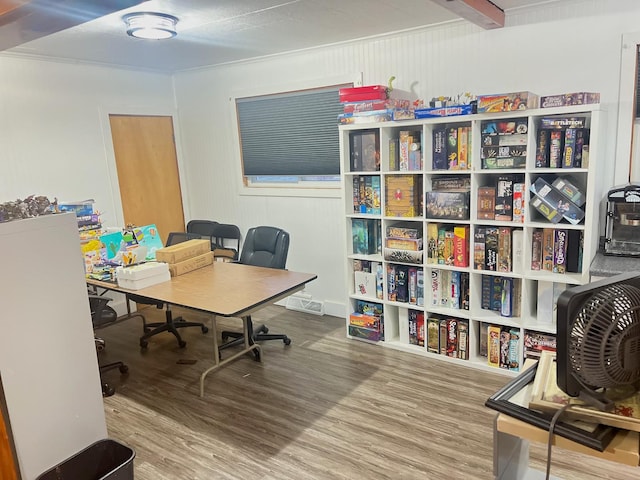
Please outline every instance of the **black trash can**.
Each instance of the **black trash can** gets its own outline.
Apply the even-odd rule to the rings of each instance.
[[[112,439],[105,439],[96,442],[39,476],[36,480],[134,480],[133,460],[135,455],[134,450]]]

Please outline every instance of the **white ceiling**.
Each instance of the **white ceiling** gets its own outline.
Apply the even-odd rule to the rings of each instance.
[[[276,54],[457,20],[458,16],[449,10],[429,0],[151,0],[27,42],[6,50],[11,53],[42,56],[71,60],[170,72]],[[126,35],[122,15],[136,11],[153,11],[170,14],[179,18],[177,38],[162,41],[137,39]],[[508,16],[509,10],[549,2],[549,0],[496,0],[492,2],[503,9]],[[0,49],[2,49],[2,36],[7,27],[0,22]]]

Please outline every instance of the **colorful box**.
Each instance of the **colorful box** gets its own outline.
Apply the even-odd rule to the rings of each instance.
[[[449,164],[447,156],[447,130],[445,125],[435,125],[432,132],[432,170],[446,170],[449,168]]]
[[[350,133],[350,167],[351,171],[376,171],[380,170],[380,158],[379,135],[378,130],[364,130]]]
[[[421,264],[423,261],[423,250],[415,251],[384,248],[384,256],[385,260],[389,261],[402,263]]]
[[[600,93],[580,92],[576,93],[567,93],[555,95],[543,96],[540,99],[540,108],[550,108],[573,105],[592,104],[600,103]]]
[[[417,251],[422,250],[423,246],[422,238],[413,239],[403,238],[386,238],[385,243],[386,247],[392,249],[397,249],[413,251]]]
[[[490,325],[487,332],[488,338],[487,344],[488,354],[488,365],[494,367],[500,367],[500,335],[501,331],[500,326]]]
[[[516,169],[525,168],[526,162],[526,156],[518,156],[514,157],[500,157],[482,158],[482,169]]]
[[[437,118],[449,116],[453,116],[466,115],[475,113],[475,104],[468,104],[464,105],[460,105],[441,107],[425,108],[417,109],[414,111],[416,119],[425,118]]]
[[[477,195],[477,219],[484,219],[493,220],[495,217],[496,187],[479,187]]]
[[[380,328],[381,318],[380,316],[371,315],[367,315],[362,313],[356,312],[350,313],[350,325],[358,327],[362,327],[379,331]]]
[[[349,325],[348,330],[350,336],[354,338],[377,342],[378,341],[382,340],[381,336],[381,332],[379,330],[369,329],[364,327],[360,327],[353,325]]]
[[[563,218],[572,224],[577,225],[583,220],[585,214],[584,211],[558,190],[547,182],[540,176],[531,187],[531,191],[536,195],[532,201],[532,205],[549,220],[555,223],[559,222]]]
[[[385,215],[393,217],[419,217],[422,213],[421,209],[422,175],[392,175],[385,178],[386,185],[385,208]]]
[[[528,92],[513,92],[515,93],[484,95],[477,96],[477,113],[486,113],[513,111],[538,108],[539,103],[539,99],[538,95]]]
[[[469,192],[436,192],[426,192],[427,215],[429,218],[440,219],[465,220],[469,220]]]
[[[386,230],[386,237],[397,238],[413,239],[422,238],[422,229],[418,228],[411,224],[406,223],[404,224],[387,225]]]
[[[580,188],[576,186],[577,182],[569,177],[558,177],[553,181],[552,186],[558,190],[570,200],[578,206],[581,207],[586,203],[584,192]]]
[[[366,85],[368,86],[352,87],[347,87],[339,89],[339,101],[342,103],[381,100],[386,100],[389,96],[389,88],[383,85]]]

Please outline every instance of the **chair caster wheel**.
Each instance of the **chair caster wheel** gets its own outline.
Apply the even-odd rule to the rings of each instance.
[[[140,340],[140,346],[142,349],[146,349],[148,345],[148,342],[145,340]]]
[[[209,329],[207,328],[209,327],[203,326],[201,328],[202,333],[204,334],[208,333]]]
[[[224,332],[223,332],[221,336],[222,341],[227,341],[229,337],[229,335]]]
[[[288,346],[289,345],[291,344],[291,339],[287,337],[283,339],[283,343]]]
[[[254,348],[253,352],[254,358],[255,361],[260,362],[261,360],[261,355],[259,350],[255,350]]]
[[[119,370],[121,374],[125,374],[128,373],[129,369],[130,368],[126,365],[123,365],[119,367]]]
[[[178,342],[179,349],[180,348],[182,348],[186,347],[186,341],[181,340],[181,341]]]
[[[267,334],[269,333],[269,328],[267,326],[263,326],[262,331],[262,333]]]
[[[111,396],[115,393],[115,389],[107,384],[106,383],[102,385],[102,393],[103,397],[107,397]]]

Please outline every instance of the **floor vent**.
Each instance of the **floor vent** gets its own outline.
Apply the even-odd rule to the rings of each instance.
[[[318,315],[324,315],[324,302],[313,300],[311,295],[302,293],[298,293],[288,297],[286,305],[287,309]]]

